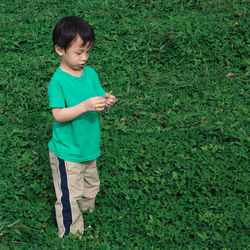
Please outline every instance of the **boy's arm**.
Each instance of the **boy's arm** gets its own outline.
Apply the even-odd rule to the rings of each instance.
[[[73,120],[83,113],[90,111],[103,111],[106,105],[106,99],[103,97],[92,97],[94,98],[90,98],[83,102],[75,106],[67,108],[52,108],[52,114],[55,120],[60,123],[69,121]]]

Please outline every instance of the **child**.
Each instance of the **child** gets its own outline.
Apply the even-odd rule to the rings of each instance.
[[[96,164],[96,160],[100,155],[100,126],[98,112],[110,107],[114,104],[116,100],[115,96],[105,92],[101,86],[96,72],[91,68],[85,65],[88,59],[95,37],[92,29],[87,23],[79,17],[72,16],[62,18],[56,25],[53,32],[53,40],[55,51],[61,58],[60,68],[58,67],[51,80],[48,87],[49,102],[55,122],[53,130],[53,136],[49,144],[49,152],[54,184],[57,200],[55,204],[57,224],[58,223],[59,237],[62,237],[70,232],[74,234],[78,232],[83,234],[84,228],[84,224],[81,211],[94,210],[95,198],[99,190],[100,183]]]

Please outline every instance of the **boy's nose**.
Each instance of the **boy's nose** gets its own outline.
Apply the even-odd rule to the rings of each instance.
[[[81,59],[84,61],[87,60],[88,57],[87,54],[83,54]]]

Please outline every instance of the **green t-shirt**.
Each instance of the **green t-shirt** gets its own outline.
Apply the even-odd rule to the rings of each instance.
[[[84,113],[73,120],[62,123],[55,122],[53,130],[53,136],[49,143],[50,150],[58,157],[64,160],[75,162],[81,162],[93,160],[100,156],[100,124],[98,114],[99,113],[94,111]],[[100,96],[104,96],[105,92],[101,86],[97,73],[90,67],[84,65],[83,70],[83,74],[79,77],[72,76],[58,68],[54,74],[49,84],[48,91],[50,108],[65,108],[74,106],[92,97]]]

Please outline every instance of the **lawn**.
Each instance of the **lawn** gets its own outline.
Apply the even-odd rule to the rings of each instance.
[[[45,0],[5,0],[1,1],[0,38],[1,49],[0,66],[1,77],[0,84],[0,165],[0,249],[247,249],[250,243],[248,234],[249,220],[249,172],[248,168],[249,124],[248,112],[249,88],[248,82],[249,74],[249,28],[249,2],[244,0],[172,0],[104,0],[53,1]],[[101,147],[102,155],[98,160],[98,164],[101,186],[97,199],[95,213],[85,213],[85,234],[81,240],[73,236],[58,239],[54,208],[55,197],[47,146],[52,134],[53,118],[49,109],[47,91],[48,84],[59,63],[59,58],[53,51],[51,34],[55,24],[62,16],[79,15],[91,24],[96,34],[96,41],[87,64],[97,71],[104,89],[117,97],[116,105],[100,114],[102,133]]]

